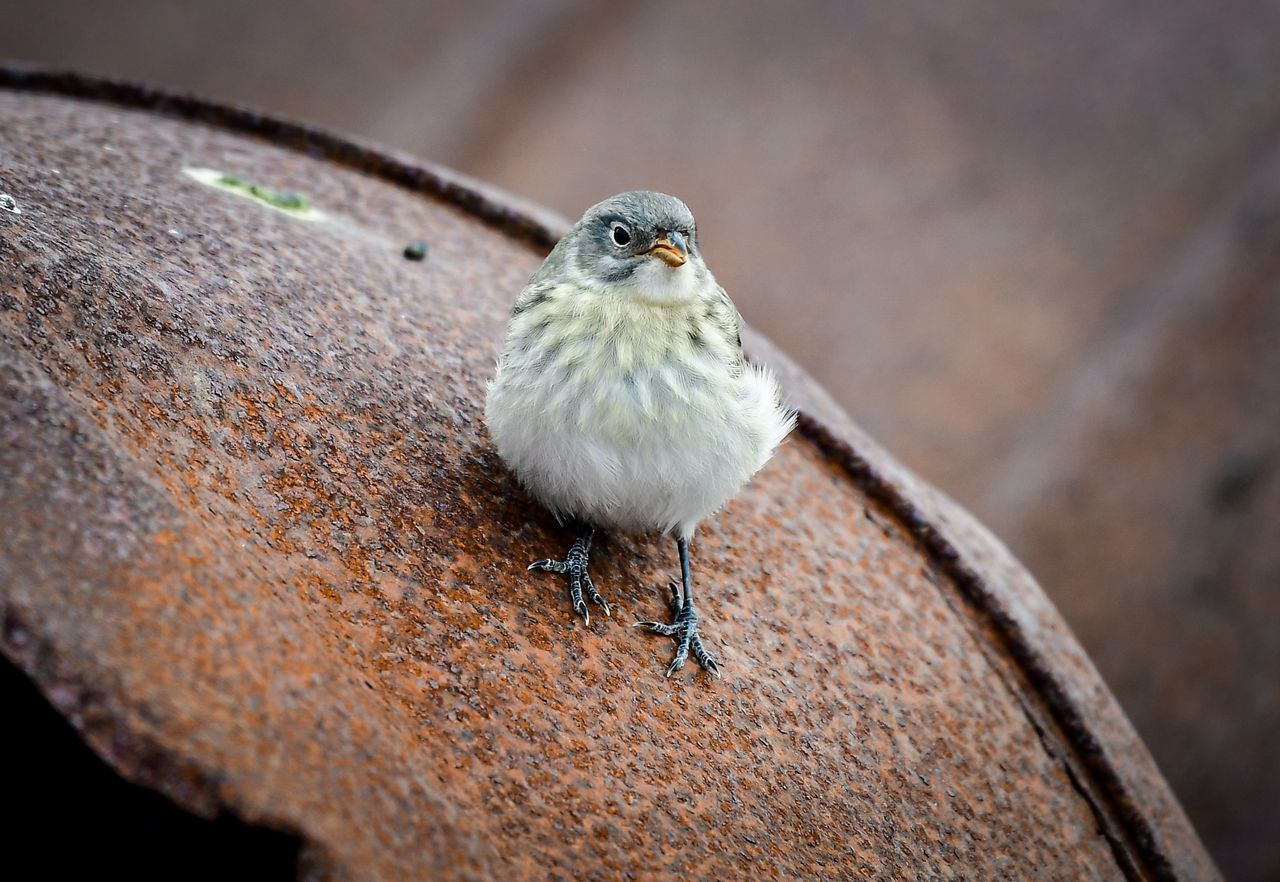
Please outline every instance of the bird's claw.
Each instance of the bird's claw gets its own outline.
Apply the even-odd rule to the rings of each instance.
[[[676,635],[678,630],[676,625],[652,621],[640,621],[633,623],[632,627],[640,627],[648,629],[652,633],[672,637]]]
[[[642,627],[654,634],[670,637],[676,642],[676,654],[665,670],[667,678],[682,669],[691,653],[699,665],[715,677],[720,678],[720,668],[718,660],[705,649],[698,628],[698,613],[691,603],[687,608],[682,601],[679,585],[673,581],[670,585],[672,597],[669,603],[675,616],[671,624],[653,621],[634,622],[633,627]]]
[[[590,614],[588,601],[601,607],[607,616],[611,617],[611,607],[605,599],[597,590],[588,572],[590,538],[579,537],[574,543],[565,560],[541,559],[533,562],[527,568],[528,572],[536,570],[568,575],[570,599],[574,612],[582,617],[586,626],[590,626]]]

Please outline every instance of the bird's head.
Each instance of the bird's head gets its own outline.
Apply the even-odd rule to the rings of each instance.
[[[621,295],[656,301],[679,301],[691,299],[707,286],[710,277],[697,246],[695,221],[687,205],[675,197],[656,192],[634,191],[612,197],[591,207],[566,238],[570,249],[568,256],[580,278],[590,284],[616,291]]]

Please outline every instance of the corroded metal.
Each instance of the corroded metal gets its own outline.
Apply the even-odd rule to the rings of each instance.
[[[0,574],[4,608],[3,648],[122,773],[204,813],[222,808],[302,836],[316,871],[338,878],[1146,878],[1215,879],[1215,870],[1136,736],[1038,586],[979,525],[877,448],[797,369],[753,335],[750,352],[777,365],[804,416],[800,431],[764,473],[699,536],[696,549],[709,632],[726,663],[724,681],[661,677],[662,648],[621,623],[660,614],[672,551],[653,537],[606,537],[592,561],[617,608],[614,620],[581,627],[552,589],[522,571],[530,555],[565,538],[503,471],[482,430],[479,404],[510,301],[561,228],[453,175],[244,111],[70,75],[0,72],[0,186],[23,210],[0,215]],[[271,193],[299,193],[315,214],[303,218],[183,173],[212,168]],[[405,260],[406,241],[429,245],[429,261]]]

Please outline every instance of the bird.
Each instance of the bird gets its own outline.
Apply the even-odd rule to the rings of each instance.
[[[795,425],[795,412],[783,403],[776,380],[767,367],[744,359],[739,313],[704,261],[693,214],[682,200],[663,193],[633,190],[592,205],[554,247],[515,300],[505,339],[485,400],[485,424],[501,458],[530,495],[575,532],[566,557],[537,559],[527,569],[566,575],[572,609],[590,627],[590,603],[612,616],[588,569],[595,530],[635,533],[658,532],[675,539],[681,577],[669,583],[671,622],[641,621],[634,625],[674,640],[674,656],[665,670],[669,678],[693,656],[702,669],[718,677],[721,663],[705,646],[693,597],[689,545],[698,524],[720,510],[767,462]]]

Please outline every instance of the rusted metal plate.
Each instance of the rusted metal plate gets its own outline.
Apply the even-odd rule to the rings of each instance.
[[[478,413],[509,303],[538,262],[554,227],[438,171],[240,112],[105,84],[9,72],[0,82],[0,185],[20,212],[0,212],[0,581],[4,606],[4,648],[120,772],[202,812],[222,808],[302,836],[317,875],[351,878],[1215,878],[1213,867],[1128,724],[1039,589],[988,534],[867,441],[811,382],[757,340],[752,352],[776,361],[806,414],[802,430],[694,544],[708,631],[727,664],[724,681],[660,676],[668,648],[623,626],[661,613],[672,550],[656,539],[612,536],[600,544],[598,580],[617,603],[615,618],[582,628],[554,586],[524,573],[524,562],[565,541],[549,517],[522,495],[490,449]],[[303,195],[306,211],[285,213],[245,193]],[[405,244],[427,242],[426,261],[405,260]]]

